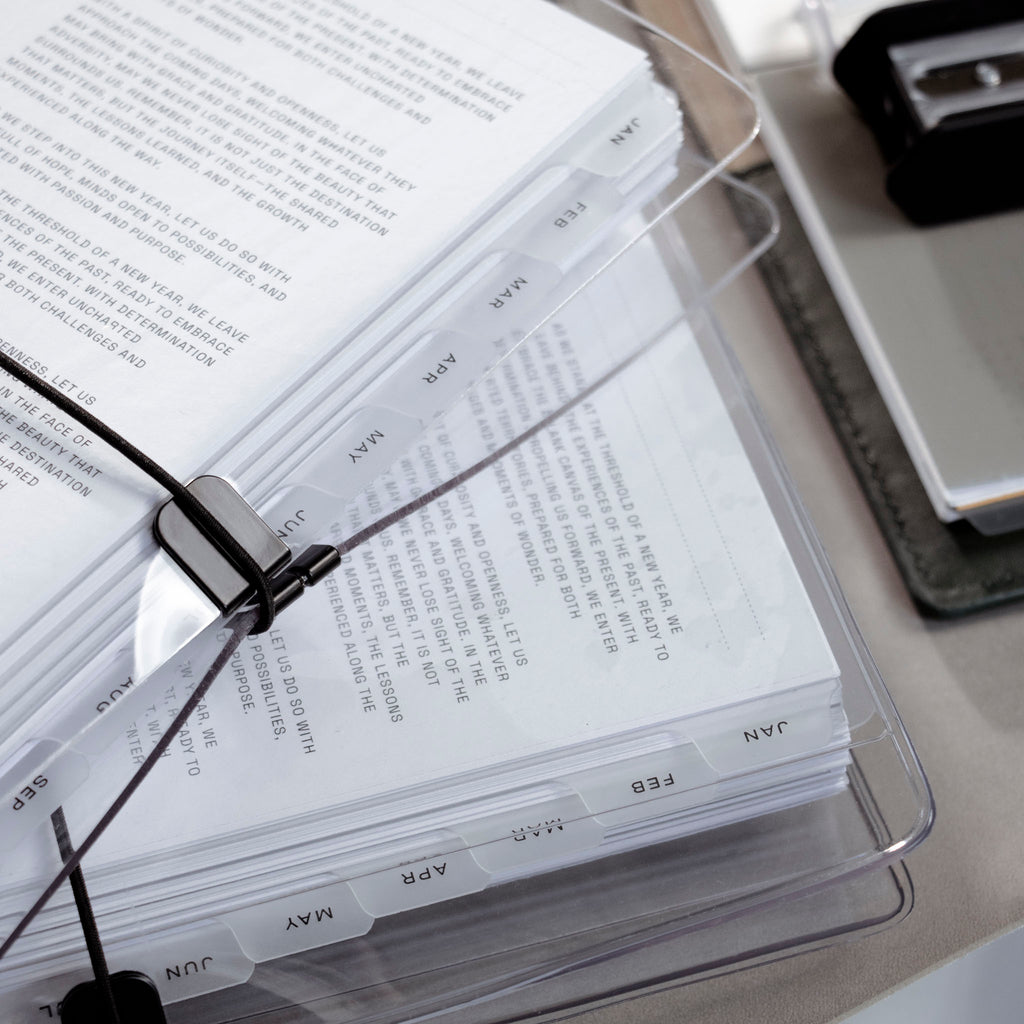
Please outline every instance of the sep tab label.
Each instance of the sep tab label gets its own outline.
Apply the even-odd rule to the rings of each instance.
[[[5,800],[0,813],[0,853],[12,850],[43,822],[49,826],[50,816],[88,776],[88,764],[84,757],[67,751],[46,765],[46,760],[61,748],[56,740],[41,740],[30,747],[3,776],[0,785]]]

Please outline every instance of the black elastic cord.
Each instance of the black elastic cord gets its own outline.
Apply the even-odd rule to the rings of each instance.
[[[77,865],[69,877],[94,975],[109,1016],[109,1024],[120,1024],[120,1019],[112,987],[108,965],[81,867]],[[70,836],[63,807],[58,807],[51,817],[62,861],[66,864],[75,852]]]
[[[141,784],[201,702],[215,679],[234,654],[244,638],[251,633],[257,621],[257,611],[253,609],[239,614],[234,621],[230,636],[204,676],[172,722],[126,785],[80,845],[65,862],[63,867],[20,921],[0,947],[1,960],[57,891],[78,867],[83,857],[96,843]]]
[[[256,602],[261,614],[252,632],[259,633],[268,630],[274,619],[275,607],[270,579],[253,557],[206,507],[176,478],[130,442],[62,392],[0,350],[0,367],[16,379],[44,397],[61,411],[72,417],[143,471],[168,491],[190,521],[206,536],[216,542],[245,578],[256,589]]]

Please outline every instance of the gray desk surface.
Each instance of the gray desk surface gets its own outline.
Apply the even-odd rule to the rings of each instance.
[[[752,970],[647,996],[583,1015],[584,1024],[757,1021],[761,1024],[815,1024],[842,1019],[849,1012],[1024,921],[1024,795],[1020,767],[1024,760],[1024,605],[953,621],[922,620],[907,596],[873,520],[756,272],[748,272],[724,297],[720,312],[727,334],[739,354],[788,467],[816,525],[840,583],[918,751],[934,790],[938,818],[932,835],[907,860],[916,890],[916,907],[905,922],[876,935]]]

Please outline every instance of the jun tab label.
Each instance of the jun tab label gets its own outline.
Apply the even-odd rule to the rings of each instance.
[[[215,920],[196,927],[149,937],[142,944],[117,948],[109,953],[112,970],[140,970],[153,980],[164,1003],[169,1003],[244,983],[251,976],[254,966],[253,961],[243,952],[230,929]]]

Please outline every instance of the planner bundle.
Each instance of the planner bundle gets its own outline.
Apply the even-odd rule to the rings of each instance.
[[[415,493],[476,456],[481,438],[513,436],[559,396],[586,353],[617,347],[620,336],[665,335],[645,357],[493,466],[350,553],[330,577],[281,616],[270,632],[247,639],[177,743],[90,856],[89,880],[112,961],[147,971],[169,999],[244,980],[255,962],[365,933],[379,917],[434,904],[534,873],[713,827],[828,795],[845,785],[848,735],[838,668],[719,392],[686,321],[657,245],[644,240],[448,414],[398,466],[348,507],[333,529],[348,536],[395,498]],[[139,690],[136,716],[89,768],[124,777],[197,681],[195,666],[183,661]],[[78,927],[72,907],[58,897],[10,961],[18,992],[73,982]],[[40,866],[53,863],[52,838],[43,827],[5,856],[4,917],[37,887]],[[167,977],[168,956],[185,960],[215,937],[228,973]],[[72,800],[67,811],[72,835],[89,825],[89,809]],[[322,912],[300,927],[307,903]]]
[[[230,479],[293,553],[368,532],[326,579],[240,647],[151,774],[86,856],[85,867],[111,969],[146,972],[167,1004],[246,982],[258,964],[366,935],[375,923],[521,880],[829,798],[848,787],[850,731],[842,670],[766,483],[774,468],[737,426],[735,390],[700,342],[689,303],[696,283],[686,240],[667,227],[641,238],[679,161],[684,130],[675,97],[656,81],[644,52],[540,0],[334,3],[128,5],[54,3],[16,15],[0,90],[4,312],[2,350],[75,398],[184,479],[211,473]],[[5,523],[0,744],[0,919],[9,933],[61,865],[49,815],[62,807],[72,840],[87,834],[187,701],[226,635],[220,608],[151,538],[158,488],[20,385],[0,377],[0,515]],[[73,984],[90,976],[75,908],[62,888],[0,964],[0,1004],[17,1013],[56,1005]]]

